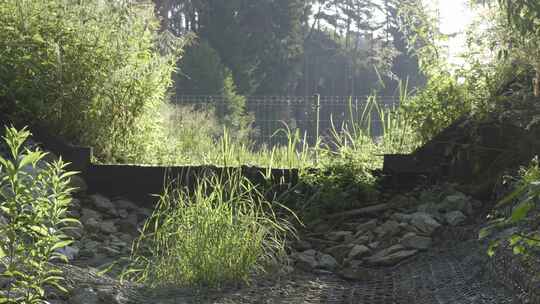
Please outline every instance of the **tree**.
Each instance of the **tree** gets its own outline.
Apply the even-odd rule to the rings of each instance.
[[[531,0],[498,0],[501,10],[505,12],[509,31],[508,41],[510,46],[507,52],[511,52],[516,57],[533,66],[535,70],[536,74],[533,80],[533,89],[535,97],[540,97],[540,2]]]
[[[225,76],[225,68],[217,51],[212,48],[207,41],[202,41],[187,48],[183,57],[178,63],[178,71],[175,76],[176,92],[177,95],[216,95],[220,93],[224,86]]]

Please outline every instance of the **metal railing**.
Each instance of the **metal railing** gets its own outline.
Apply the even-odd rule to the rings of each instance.
[[[254,114],[254,126],[257,131],[254,139],[257,143],[272,146],[286,143],[287,139],[286,134],[277,131],[284,128],[285,124],[292,130],[298,129],[303,137],[305,133],[308,143],[313,144],[318,136],[328,137],[332,129],[332,124],[339,129],[344,125],[348,126],[352,123],[366,123],[367,119],[361,121],[363,116],[370,115],[370,132],[372,136],[378,136],[382,134],[382,123],[376,109],[372,107],[370,113],[365,113],[366,106],[369,96],[354,96],[350,97],[334,96],[316,96],[246,96],[246,107],[248,112]],[[203,95],[180,95],[172,97],[173,102],[177,105],[192,105],[199,109],[214,110],[219,118],[226,112],[226,100],[223,96]],[[397,98],[386,96],[376,96],[378,107],[387,110],[397,107],[399,102]]]

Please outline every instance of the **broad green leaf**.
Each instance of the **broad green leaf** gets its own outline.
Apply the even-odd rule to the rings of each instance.
[[[518,197],[524,193],[528,190],[529,185],[525,183],[526,184],[521,185],[515,190],[500,201],[496,206],[498,208],[502,207],[502,206],[507,204],[511,202]]]
[[[530,198],[526,200],[517,205],[512,212],[511,217],[511,223],[515,223],[524,219],[532,208],[533,208],[533,203],[532,205],[531,200]]]
[[[71,240],[63,240],[65,241],[58,242],[51,247],[51,250],[54,250],[65,247],[73,243],[73,241]]]
[[[47,228],[42,225],[33,225],[29,228],[33,231],[41,235],[42,236],[49,236]]]

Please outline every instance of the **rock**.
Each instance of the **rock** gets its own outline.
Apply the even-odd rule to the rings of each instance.
[[[69,186],[75,188],[74,192],[77,193],[85,192],[89,189],[88,188],[87,184],[83,178],[77,175],[74,175],[70,177],[70,182]]]
[[[369,243],[368,246],[369,248],[373,249],[377,249],[379,247],[380,243],[381,242],[371,242],[373,243]]]
[[[373,238],[373,237],[372,233],[369,232],[355,238],[350,242],[351,244],[364,245],[370,242]]]
[[[414,255],[419,251],[417,250],[406,250],[403,246],[398,244],[385,249],[378,252],[372,256],[365,259],[367,263],[371,265],[386,266],[390,266],[395,264],[404,259]]]
[[[81,208],[81,202],[80,200],[76,198],[72,198],[69,205],[70,209],[80,210]]]
[[[100,251],[110,257],[112,257],[120,255],[120,250],[118,250],[112,247],[106,246],[102,247],[101,247]]]
[[[98,248],[100,245],[101,244],[97,242],[92,240],[88,240],[84,242],[83,245],[82,249],[79,254],[81,256],[87,257],[91,257],[95,256],[98,250]]]
[[[65,246],[67,247],[60,248],[56,251],[59,253],[63,255],[70,261],[74,260],[78,257],[80,250],[80,249],[75,246]]]
[[[363,233],[367,231],[370,231],[376,228],[377,226],[377,220],[375,219],[373,219],[369,221],[358,225],[356,228],[357,233]]]
[[[322,223],[318,223],[310,229],[316,233],[323,233],[329,231],[331,228],[329,224],[325,222],[320,222]]]
[[[333,270],[337,268],[338,264],[338,263],[335,258],[330,255],[326,254],[321,254],[319,257],[319,268],[327,270]]]
[[[355,245],[349,244],[341,244],[343,245],[338,245],[330,247],[325,249],[324,252],[333,256],[337,261],[341,263],[346,258],[347,254],[351,249]]]
[[[426,203],[418,206],[417,209],[418,212],[426,213],[432,215],[437,215],[442,208],[441,205],[434,203]]]
[[[99,289],[98,291],[98,295],[101,300],[103,303],[120,304],[124,304],[128,303],[128,299],[120,292],[116,289],[112,289],[108,288],[106,289]]]
[[[400,213],[395,213],[391,216],[391,220],[392,219],[399,222],[408,222],[412,219],[412,215],[408,214]]]
[[[447,223],[452,226],[456,226],[462,223],[466,220],[466,216],[460,211],[453,211],[446,213],[444,216]]]
[[[313,249],[310,249],[303,252],[297,253],[295,256],[296,262],[296,266],[302,269],[306,270],[310,270],[314,269],[318,266],[318,262],[316,257],[317,253],[317,251]]]
[[[126,233],[119,233],[117,238],[126,244],[128,245],[126,246],[131,246],[132,243],[134,239],[130,234]]]
[[[79,239],[83,236],[84,230],[82,224],[80,225],[66,227],[64,231],[66,235],[74,239]]]
[[[89,195],[90,201],[93,205],[98,211],[103,212],[110,215],[117,216],[117,212],[114,204],[107,198],[99,194],[95,194],[90,196]]]
[[[130,201],[126,200],[117,200],[113,202],[114,206],[118,209],[124,209],[130,212],[138,210],[138,206],[134,203]]]
[[[101,221],[102,217],[102,215],[98,212],[92,209],[84,208],[82,208],[81,213],[82,214],[80,219],[81,223],[83,223],[85,226],[87,223],[88,219],[92,218],[96,220]]]
[[[101,230],[101,221],[98,220],[94,218],[89,218],[84,224],[85,229],[89,231],[90,232],[97,232]]]
[[[469,198],[464,194],[460,192],[456,192],[455,194],[449,195],[445,197],[441,205],[444,211],[460,211],[468,215],[472,215],[473,211],[472,205]]]
[[[389,220],[384,223],[380,226],[375,229],[374,231],[376,235],[380,238],[391,237],[399,233],[400,229],[399,228],[399,223],[393,220]]]
[[[115,221],[113,220],[105,220],[107,221],[103,221],[100,226],[100,230],[104,233],[109,234],[115,233],[118,231],[115,225]]]
[[[117,222],[118,230],[121,232],[130,234],[136,236],[138,235],[137,229],[138,223],[137,215],[133,213],[126,218],[127,219],[122,219]]]
[[[421,250],[425,250],[429,248],[431,246],[432,240],[430,237],[419,236],[413,233],[408,233],[401,239],[400,244],[407,248],[417,249]]]
[[[69,300],[69,304],[98,304],[100,303],[98,293],[93,289],[89,287],[85,288],[80,288],[73,291],[72,290],[72,295]]]
[[[326,239],[332,241],[336,242],[340,242],[344,241],[347,237],[350,237],[354,234],[350,231],[332,231],[334,232],[327,233],[325,236]]]
[[[392,206],[400,208],[407,208],[417,204],[417,201],[413,198],[405,195],[399,194],[390,199],[389,202]]]
[[[105,254],[101,253],[97,253],[90,259],[86,261],[85,260],[85,264],[91,267],[104,269],[105,268],[111,264],[115,259],[115,258],[108,256]]]
[[[128,211],[125,209],[118,209],[118,216],[119,218],[123,218],[123,219],[128,217],[129,215]]]
[[[307,270],[322,269],[329,270],[333,270],[337,268],[338,264],[335,258],[328,254],[322,253],[312,249],[310,249],[300,253],[295,254],[297,268],[298,267]]]
[[[369,254],[371,251],[367,246],[363,245],[355,245],[348,254],[347,259],[356,259],[360,257],[362,257]]]
[[[300,239],[295,242],[293,247],[297,250],[301,252],[304,251],[309,250],[307,249],[312,249],[312,247],[311,243],[307,242],[308,241],[302,240]]]
[[[430,235],[438,228],[441,226],[430,214],[422,212],[417,212],[413,214],[412,213],[411,224],[411,225],[418,229],[419,231],[420,232],[425,234]]]

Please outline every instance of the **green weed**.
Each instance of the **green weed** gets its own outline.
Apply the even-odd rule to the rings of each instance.
[[[171,186],[167,188],[161,196],[153,214],[144,226],[143,231],[133,248],[130,265],[121,277],[147,283],[151,287],[172,285],[177,286],[195,285],[204,286],[218,286],[230,282],[249,281],[251,275],[265,271],[269,266],[277,265],[285,260],[285,237],[294,233],[292,225],[274,213],[276,205],[265,200],[264,196],[252,183],[237,172],[220,175],[210,174],[198,178],[193,192]]]
[[[40,151],[33,151],[23,150],[22,145],[31,133],[25,130],[18,131],[13,128],[6,128],[6,135],[4,139],[11,150],[11,159],[7,159],[0,156],[0,278],[5,279],[0,294],[0,303],[45,303],[45,286],[51,286],[63,291],[61,271],[49,263],[58,260],[66,261],[65,257],[56,250],[69,245],[73,241],[63,232],[77,222],[66,215],[67,208],[71,200],[70,195],[69,181],[74,172],[65,172],[65,165],[61,160],[51,164],[41,165],[40,162],[46,154]]]

